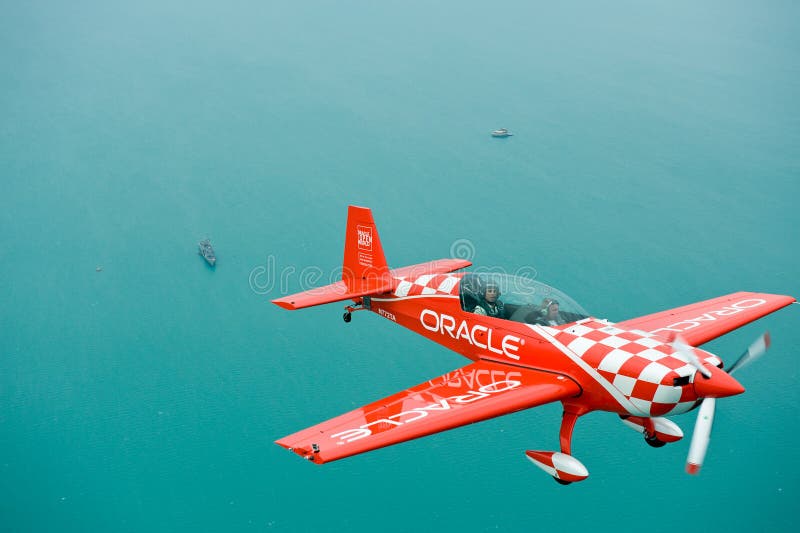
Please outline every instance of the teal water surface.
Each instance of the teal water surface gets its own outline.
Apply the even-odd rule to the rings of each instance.
[[[797,441],[799,306],[790,307],[705,346],[729,362],[766,328],[775,342],[767,357],[738,374],[748,393],[720,401],[710,452],[700,477],[682,472],[689,439],[655,451],[608,413],[593,413],[578,421],[572,450],[592,474],[584,483],[561,488],[524,459],[524,449],[556,449],[561,406],[552,404],[323,466],[310,465],[272,443],[279,437],[461,366],[467,361],[374,315],[359,314],[345,327],[339,304],[289,313],[268,302],[340,267],[347,204],[372,207],[389,262],[396,267],[449,255],[455,241],[468,238],[477,266],[536,269],[539,279],[563,289],[596,316],[620,320],[740,290],[798,295],[800,144],[798,5],[791,2],[288,2],[86,1],[6,3],[0,23],[0,454],[0,531],[633,531],[789,531],[800,496]],[[196,255],[196,241],[210,235],[220,260],[214,272]],[[674,418],[690,436],[694,413]],[[516,135],[501,141],[488,134],[505,126]]]

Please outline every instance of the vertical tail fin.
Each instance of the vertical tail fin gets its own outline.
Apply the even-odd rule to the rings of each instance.
[[[348,209],[343,265],[342,280],[350,291],[358,291],[365,287],[391,284],[391,278],[375,223],[370,209],[351,205]]]

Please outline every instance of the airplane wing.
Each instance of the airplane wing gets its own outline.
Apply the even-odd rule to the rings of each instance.
[[[761,293],[739,292],[724,296],[620,322],[615,325],[625,329],[637,329],[651,333],[664,340],[671,340],[678,332],[691,346],[698,346],[795,302],[795,297]]]
[[[490,418],[578,395],[582,389],[568,377],[558,374],[485,361],[479,361],[317,425],[280,439],[276,443],[318,464],[324,463]]]

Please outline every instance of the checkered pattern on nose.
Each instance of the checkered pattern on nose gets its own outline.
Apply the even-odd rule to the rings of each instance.
[[[694,395],[691,386],[673,386],[674,377],[692,375],[696,370],[678,355],[671,346],[660,341],[650,334],[642,331],[628,331],[616,327],[611,323],[594,319],[588,319],[562,328],[547,328],[557,340],[595,369],[606,380],[625,396],[645,416],[661,416],[672,411],[681,412],[688,409],[694,402]]]
[[[422,295],[457,295],[457,289],[460,278],[449,274],[425,274],[409,281],[403,277],[395,290],[394,295],[400,297]]]

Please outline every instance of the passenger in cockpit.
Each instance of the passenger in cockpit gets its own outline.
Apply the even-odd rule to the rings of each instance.
[[[565,323],[560,314],[559,309],[559,303],[557,300],[550,298],[545,298],[542,303],[540,312],[541,318],[537,320],[537,324],[548,326],[555,326],[562,325]]]

